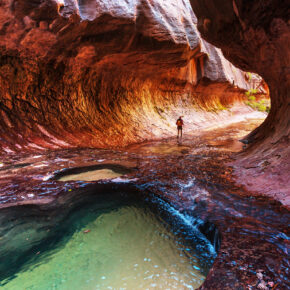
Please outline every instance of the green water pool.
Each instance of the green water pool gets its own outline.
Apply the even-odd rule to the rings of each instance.
[[[2,290],[22,289],[31,290],[64,289],[196,289],[202,284],[205,278],[206,270],[201,268],[198,254],[192,249],[184,239],[162,221],[146,206],[138,204],[116,204],[111,200],[104,206],[91,206],[82,208],[67,218],[63,232],[63,236],[58,235],[58,240],[53,247],[49,246],[47,250],[42,246],[41,251],[37,251],[32,259],[28,260],[19,271],[2,281]],[[19,237],[27,242],[29,238],[29,232],[26,228]],[[17,241],[20,246],[21,241]]]

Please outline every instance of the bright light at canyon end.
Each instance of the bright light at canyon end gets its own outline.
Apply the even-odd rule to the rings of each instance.
[[[290,35],[288,2],[268,0],[261,1],[143,0],[2,0],[0,6],[0,287],[7,290],[34,289],[253,289],[287,289],[289,285],[288,227],[290,220],[289,150]]]

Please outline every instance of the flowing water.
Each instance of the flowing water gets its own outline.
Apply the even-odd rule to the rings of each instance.
[[[73,213],[61,224],[55,223],[53,236],[40,247],[41,251],[34,252],[34,256],[25,263],[20,271],[4,280],[1,289],[35,289],[39,290],[54,289],[195,289],[201,285],[205,278],[209,265],[215,254],[209,242],[196,232],[199,237],[192,233],[192,228],[187,231],[185,221],[180,218],[176,217],[174,223],[170,225],[151,211],[147,203],[129,200],[116,198],[112,200],[109,196],[101,199],[93,205],[83,206]],[[25,226],[21,225],[16,229],[20,234],[8,237],[10,241],[17,239],[14,243],[19,250],[28,241],[33,239],[33,233],[29,232]],[[203,256],[207,252],[206,262],[192,246],[200,239],[203,246]],[[162,209],[168,211],[171,207],[168,205]],[[36,238],[35,245],[40,244]]]
[[[257,289],[258,283],[257,272],[262,271],[266,282],[273,284],[269,289],[289,289],[289,211],[276,202],[247,191],[232,180],[230,167],[223,164],[230,161],[231,152],[243,151],[243,144],[238,141],[262,121],[248,121],[201,133],[185,134],[181,141],[174,138],[134,145],[120,150],[82,149],[72,149],[44,152],[40,154],[19,154],[2,156],[0,166],[0,285],[1,289],[151,289],[194,289],[201,285],[207,276],[204,286],[210,289]],[[214,268],[207,277],[214,260]]]

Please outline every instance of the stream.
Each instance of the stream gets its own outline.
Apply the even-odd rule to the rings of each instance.
[[[243,144],[237,141],[258,125],[261,120],[250,120],[221,128],[185,134],[181,140],[174,137],[158,141],[137,144],[121,149],[69,149],[33,154],[25,153],[1,156],[0,171],[0,209],[2,213],[0,217],[0,285],[6,289],[86,289],[196,289],[202,285],[208,289],[255,289],[259,283],[257,272],[263,273],[265,282],[273,282],[274,286],[267,289],[287,289],[289,285],[289,211],[278,202],[262,196],[253,195],[233,181],[232,168],[226,165],[236,153],[243,150]]]

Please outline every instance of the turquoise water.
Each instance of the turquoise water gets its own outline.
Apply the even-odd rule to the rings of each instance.
[[[20,271],[2,281],[2,289],[28,289],[32,290],[63,289],[195,289],[201,285],[205,278],[207,270],[201,267],[200,258],[189,244],[184,237],[178,234],[166,223],[160,219],[146,206],[139,203],[118,204],[109,200],[101,205],[87,206],[80,208],[68,217],[62,226],[63,230],[56,235],[54,242],[47,245],[47,251],[42,244],[41,251],[36,252],[23,266]],[[26,228],[19,237],[27,242],[26,233],[28,238],[30,232]],[[17,242],[21,247],[21,241]]]

